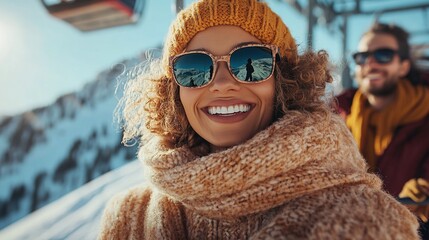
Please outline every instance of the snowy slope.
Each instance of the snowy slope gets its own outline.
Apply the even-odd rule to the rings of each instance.
[[[137,160],[117,169],[107,173],[76,190],[70,193],[58,200],[36,211],[24,218],[0,231],[0,239],[11,240],[34,239],[46,240],[47,239],[95,239],[99,230],[99,223],[106,203],[112,196],[134,185],[140,184],[144,181],[141,166]]]
[[[138,146],[126,147],[121,144],[122,133],[115,124],[113,114],[125,82],[136,74],[136,66],[143,63],[147,55],[142,55],[124,61],[100,73],[92,82],[88,84],[80,91],[64,95],[51,105],[37,109],[32,110],[16,116],[1,118],[0,123],[0,229],[5,227],[32,212],[52,202],[84,184],[109,171],[117,168],[135,159]],[[157,53],[153,49],[152,53],[155,58]]]

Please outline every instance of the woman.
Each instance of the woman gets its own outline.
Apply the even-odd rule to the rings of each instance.
[[[166,41],[161,62],[152,64],[148,71],[128,86],[124,98],[124,142],[140,135],[141,143],[139,157],[143,163],[149,184],[136,187],[115,197],[106,208],[102,223],[100,239],[263,239],[268,238],[303,239],[417,239],[417,222],[410,212],[381,190],[381,182],[376,176],[366,173],[366,166],[342,120],[332,114],[322,99],[326,83],[332,79],[327,69],[328,60],[325,53],[298,55],[295,43],[288,29],[281,20],[266,4],[251,0],[201,0],[181,12],[173,23]],[[252,81],[246,81],[246,62],[251,57],[254,69]]]

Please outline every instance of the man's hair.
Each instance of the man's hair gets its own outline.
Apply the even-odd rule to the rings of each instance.
[[[402,61],[405,60],[409,60],[411,65],[410,70],[405,77],[409,80],[414,84],[423,84],[420,78],[420,72],[416,67],[414,62],[411,56],[411,48],[409,42],[409,33],[402,28],[394,24],[389,24],[377,22],[372,25],[368,31],[363,34],[363,36],[371,33],[376,34],[387,34],[393,37],[397,41],[399,49],[398,48],[398,53]]]
[[[402,28],[396,25],[392,24],[388,24],[376,22],[370,28],[364,35],[369,34],[367,33],[382,34],[386,34],[390,35],[395,38],[397,42],[399,47],[398,52],[402,60],[406,59],[411,60],[410,51],[410,45],[408,41],[409,35],[409,33]]]

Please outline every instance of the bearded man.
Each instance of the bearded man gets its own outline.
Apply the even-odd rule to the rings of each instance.
[[[369,170],[378,174],[384,181],[385,190],[396,197],[412,199],[410,209],[424,222],[428,222],[428,205],[421,204],[429,197],[429,88],[417,81],[415,68],[410,55],[410,46],[408,42],[408,33],[399,26],[377,23],[361,36],[357,52],[352,55],[356,64],[355,75],[359,89],[347,90],[338,97],[339,112],[344,118],[368,164]]]

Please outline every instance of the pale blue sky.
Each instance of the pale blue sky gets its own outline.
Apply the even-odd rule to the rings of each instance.
[[[39,0],[2,0],[0,5],[0,116],[15,114],[34,108],[50,104],[60,95],[81,89],[85,83],[95,79],[97,73],[112,66],[116,63],[124,59],[136,56],[145,49],[154,47],[162,43],[170,23],[174,17],[171,4],[174,0],[146,0],[145,10],[142,17],[137,24],[84,33],[49,15]],[[274,0],[265,0],[283,19],[290,29],[301,49],[305,48],[307,25],[305,18],[282,1]],[[327,49],[335,63],[339,62],[341,48],[341,36],[338,32],[330,33],[325,28],[318,28],[315,34],[314,49]],[[391,14],[383,16],[380,20],[394,21],[410,30],[420,30],[429,27],[423,18],[421,11],[410,11],[407,16]],[[350,20],[349,31],[350,35],[349,50],[354,51],[360,34],[373,22],[373,16],[354,17]],[[411,39],[415,42],[429,42],[429,34]],[[428,0],[412,0],[416,2],[428,2]],[[383,0],[379,2],[396,2]],[[192,0],[186,0],[186,5]]]

